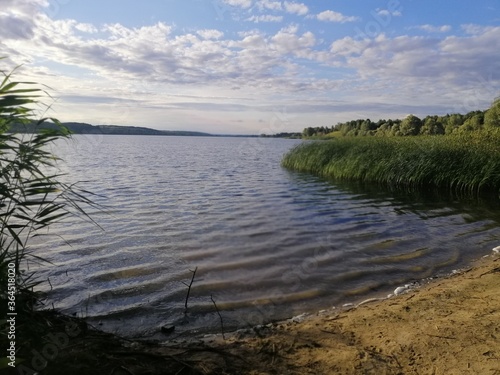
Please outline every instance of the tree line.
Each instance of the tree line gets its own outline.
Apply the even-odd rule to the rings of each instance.
[[[483,111],[479,110],[470,112],[464,115],[460,114],[449,114],[442,116],[430,115],[422,119],[414,115],[408,115],[405,119],[388,120],[382,119],[376,122],[374,122],[369,119],[361,119],[349,121],[332,126],[308,127],[303,130],[302,135],[305,138],[340,134],[344,136],[405,136],[428,135],[439,135],[480,130],[486,128],[493,128],[500,127],[500,96],[493,101],[490,109]]]

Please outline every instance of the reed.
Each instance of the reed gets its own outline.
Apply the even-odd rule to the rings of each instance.
[[[38,115],[37,108],[44,108],[44,103],[39,99],[44,97],[45,92],[34,83],[13,80],[13,72],[8,73],[0,69],[0,285],[9,293],[0,293],[0,312],[4,318],[8,312],[16,313],[25,323],[29,323],[29,318],[44,296],[36,288],[42,282],[30,268],[30,264],[47,261],[38,256],[30,246],[34,237],[48,234],[48,229],[68,216],[73,215],[92,221],[83,208],[98,207],[89,197],[93,194],[79,188],[77,184],[68,185],[62,182],[62,175],[57,172],[57,157],[50,152],[50,145],[61,139],[68,139],[70,135],[69,130],[63,126],[55,119],[49,118],[35,119]],[[39,132],[31,134],[17,134],[9,132],[15,124],[19,127],[33,125]],[[53,120],[54,129],[40,129],[45,120]]]
[[[334,179],[357,180],[382,184],[392,187],[408,187],[415,188],[426,187],[443,188],[462,193],[499,192],[500,188],[500,129],[494,129],[442,136],[394,137],[343,137],[327,141],[309,142],[299,145],[283,157],[282,166],[295,171],[307,172]]]

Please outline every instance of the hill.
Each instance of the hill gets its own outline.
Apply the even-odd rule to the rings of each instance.
[[[212,136],[212,134],[200,132],[186,131],[165,131],[153,129],[145,127],[108,125],[92,125],[85,123],[67,122],[62,124],[76,134],[96,134],[119,135],[145,135],[168,136]],[[16,124],[11,127],[10,131],[16,133],[31,133],[37,130],[35,124],[24,125],[20,124]],[[52,122],[44,122],[38,129],[48,128],[49,129],[55,126]]]

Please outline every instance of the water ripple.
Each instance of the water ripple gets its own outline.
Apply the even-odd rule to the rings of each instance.
[[[56,151],[66,162],[61,168],[69,182],[86,181],[82,187],[102,195],[95,199],[106,206],[106,212],[95,212],[94,216],[104,231],[91,224],[72,219],[37,239],[33,246],[37,253],[57,265],[37,265],[41,279],[50,278],[51,285],[41,284],[55,307],[103,323],[101,328],[127,335],[154,335],[163,323],[177,324],[176,330],[193,332],[218,330],[218,319],[211,298],[215,299],[229,329],[288,317],[303,312],[345,303],[371,295],[385,295],[400,284],[448,271],[484,254],[500,242],[498,202],[462,201],[429,193],[387,192],[379,187],[326,181],[309,175],[288,172],[278,166],[282,155],[299,141],[272,139],[149,137],[104,136],[91,148],[77,147],[81,136],[75,136],[75,147],[62,146]],[[188,313],[184,314],[187,287],[197,266],[189,300]]]

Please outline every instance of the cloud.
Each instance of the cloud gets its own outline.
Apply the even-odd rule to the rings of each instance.
[[[20,39],[29,39],[34,36],[32,20],[27,17],[21,17],[13,15],[4,14],[0,14],[0,34],[4,40],[13,39],[11,40]]]
[[[245,23],[245,31],[236,34],[213,29],[183,31],[161,22],[141,27],[130,27],[117,23],[97,26],[66,19],[52,20],[40,8],[44,1],[0,0],[12,6],[0,9],[0,49],[16,63],[25,63],[22,72],[28,80],[39,81],[59,90],[62,105],[72,120],[93,121],[84,117],[94,115],[87,111],[81,111],[80,103],[95,104],[104,120],[118,116],[116,123],[131,123],[145,116],[163,121],[166,107],[170,112],[172,121],[188,121],[197,116],[204,125],[222,114],[245,111],[258,119],[273,106],[285,105],[298,113],[342,113],[346,120],[362,107],[374,118],[378,111],[388,118],[392,107],[404,109],[403,113],[423,113],[418,108],[447,111],[455,103],[478,98],[470,107],[479,108],[497,95],[500,86],[498,50],[500,27],[462,24],[463,36],[443,34],[447,27],[422,25],[418,29],[434,33],[421,35],[379,35],[374,38],[346,37],[333,40],[328,47],[303,25],[290,25],[277,31],[251,30]],[[251,1],[230,1],[250,22],[270,22],[286,20],[285,12],[300,15],[307,15],[309,10],[304,4],[290,1],[282,2],[269,0]],[[328,22],[353,22],[350,17],[331,11],[325,11],[308,17]],[[124,116],[123,106],[135,108]],[[148,111],[135,113],[140,106]],[[339,104],[332,106],[332,97]]]
[[[300,36],[296,35],[296,28],[286,28],[281,30],[275,35],[271,39],[273,47],[282,54],[292,54],[301,57],[312,57],[311,52],[309,48],[313,47],[316,42],[313,32],[307,32]]]
[[[302,15],[306,15],[309,11],[308,7],[304,4],[300,3],[285,1],[284,4],[285,11],[292,14]]]
[[[318,20],[328,22],[336,22],[340,23],[351,22],[359,20],[359,18],[358,17],[350,16],[346,16],[340,13],[329,10],[327,10],[318,14],[316,17]]]
[[[366,82],[377,82],[382,86],[389,87],[396,79],[398,83],[398,92],[425,91],[444,96],[449,97],[460,91],[468,90],[479,85],[483,88],[478,97],[493,97],[498,90],[500,83],[500,61],[495,47],[500,39],[500,26],[486,30],[482,33],[466,37],[450,36],[443,39],[418,36],[412,36],[404,35],[392,38],[382,35],[374,39],[356,40],[350,37],[341,39],[332,43],[330,47],[330,63],[336,63],[356,70],[358,76]]]
[[[494,29],[494,27],[490,26],[485,26],[474,24],[463,24],[465,25],[461,25],[462,30],[467,34],[476,35],[484,33]]]
[[[52,20],[41,13],[31,24],[31,33],[23,33],[15,38],[23,38],[23,44],[17,44],[4,36],[10,36],[15,29],[7,30],[0,29],[0,45],[3,50],[16,50],[16,56],[28,56],[33,60],[53,61],[57,65],[81,69],[84,73],[106,81],[119,83],[140,81],[185,86],[203,86],[263,88],[269,91],[294,91],[312,87],[314,82],[300,79],[300,65],[291,60],[297,57],[314,61],[315,53],[312,49],[317,42],[312,32],[298,33],[298,26],[286,27],[273,34],[267,35],[256,32],[243,34],[235,39],[225,39],[222,31],[211,29],[204,29],[177,35],[172,33],[172,26],[160,22],[154,25],[132,28],[117,23],[104,25],[98,30],[90,25],[78,23],[74,20]],[[279,19],[261,14],[255,21],[271,21]],[[94,32],[89,34],[83,31]]]
[[[423,25],[412,27],[414,29],[418,29],[431,33],[444,33],[448,32],[452,30],[452,27],[449,25],[435,26],[427,24]]]
[[[398,10],[391,10],[393,11],[386,9],[377,9],[376,12],[377,15],[386,17],[390,16],[397,17],[402,16],[402,12]]]
[[[261,22],[282,22],[283,20],[283,16],[264,15],[256,16],[254,15],[247,19],[247,21],[258,23]]]
[[[218,30],[210,29],[204,29],[206,30],[201,30],[197,31],[198,36],[199,35],[204,39],[213,39],[217,40],[223,37],[224,35],[224,33]]]
[[[86,23],[75,24],[75,29],[76,29],[83,32],[92,34],[98,32],[98,30],[94,25]]]
[[[282,4],[280,1],[265,0],[259,0],[256,4],[260,11],[262,11],[266,9],[271,10],[279,11],[283,9]]]
[[[252,0],[221,0],[225,3],[231,6],[240,7],[246,9],[251,7],[252,5]]]
[[[13,40],[18,39],[28,39],[33,37],[33,19],[38,16],[41,7],[48,5],[45,0],[35,0],[31,1],[27,0],[1,0],[0,17],[0,31],[1,39],[9,39]]]
[[[33,16],[37,14],[41,9],[49,6],[49,2],[46,0],[2,0],[2,9],[0,12],[0,14],[16,14],[29,15]]]

